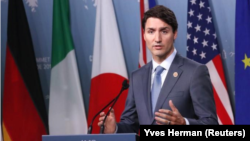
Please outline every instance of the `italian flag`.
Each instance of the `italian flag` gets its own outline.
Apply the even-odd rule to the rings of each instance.
[[[75,52],[74,46],[71,34],[70,25],[70,17],[69,0],[54,0],[53,9],[53,24],[52,47],[52,58],[51,67],[52,65],[51,74],[50,89],[49,112],[49,127],[50,135],[55,135],[78,134],[83,134],[87,133],[87,123],[80,82]]]

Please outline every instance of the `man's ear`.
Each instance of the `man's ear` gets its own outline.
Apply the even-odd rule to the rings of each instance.
[[[177,37],[178,33],[177,29],[174,34],[174,41]]]

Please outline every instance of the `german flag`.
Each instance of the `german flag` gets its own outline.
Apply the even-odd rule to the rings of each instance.
[[[7,41],[6,58],[4,84],[2,115],[3,137],[4,141],[42,141],[42,135],[48,134],[48,124],[47,113],[44,100],[39,77],[36,63],[35,58],[31,36],[24,7],[22,0],[9,0],[8,15]]]

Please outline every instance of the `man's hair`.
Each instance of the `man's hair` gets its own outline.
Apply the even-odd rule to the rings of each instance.
[[[175,15],[173,11],[166,7],[161,5],[158,5],[150,9],[146,12],[145,11],[144,16],[142,20],[142,25],[144,32],[145,30],[145,25],[148,18],[152,17],[161,19],[163,21],[171,26],[173,30],[173,34],[178,29],[178,25]]]

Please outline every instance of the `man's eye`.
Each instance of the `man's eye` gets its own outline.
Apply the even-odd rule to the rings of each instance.
[[[150,33],[150,34],[154,32],[151,30],[147,32]]]
[[[165,34],[168,32],[166,31],[161,31]]]

